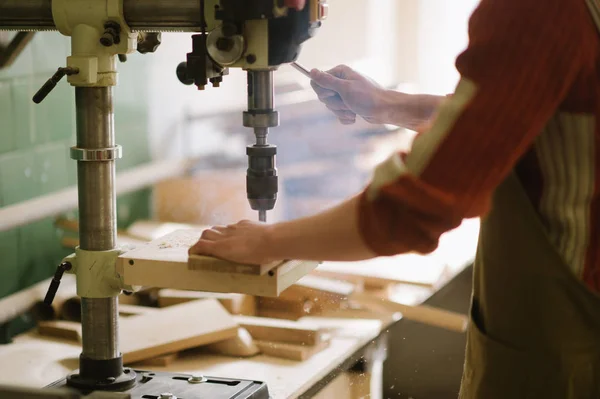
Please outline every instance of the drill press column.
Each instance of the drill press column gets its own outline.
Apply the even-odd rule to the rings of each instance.
[[[104,160],[100,156],[98,160],[81,160],[77,162],[78,175],[79,225],[80,248],[89,251],[102,251],[111,250],[116,247],[116,206],[115,183],[115,160]],[[121,374],[122,366],[118,360],[111,370],[106,370],[103,376],[96,366],[89,370],[86,366],[95,362],[106,363],[121,356],[118,349],[118,327],[117,298],[82,298],[82,340],[83,345],[81,369],[81,378],[101,378],[116,377]],[[85,88],[76,87],[77,140],[77,147],[87,150],[115,148],[112,91],[112,87]]]
[[[258,211],[260,221],[266,222],[266,211],[274,208],[277,199],[278,185],[277,171],[275,166],[276,146],[268,144],[268,136],[269,128],[278,126],[279,122],[278,114],[273,108],[274,87],[273,82],[273,70],[251,70],[247,72],[248,94],[248,111],[244,112],[244,126],[253,128],[256,140],[255,144],[247,147],[248,162],[247,177],[247,196],[252,209]]]

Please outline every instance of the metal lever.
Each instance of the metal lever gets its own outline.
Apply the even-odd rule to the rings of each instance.
[[[300,64],[296,62],[292,62],[290,65],[298,71],[310,79],[311,77],[310,70],[307,69],[307,68]]]
[[[73,75],[79,73],[79,69],[71,67],[60,67],[57,71],[51,78],[47,80],[44,84],[33,97],[33,101],[37,104],[41,103],[46,97],[56,86],[61,79],[66,75]]]
[[[72,266],[70,262],[63,262],[58,266],[49,288],[44,299],[44,305],[51,306],[59,287],[61,279],[65,271],[71,270]]]

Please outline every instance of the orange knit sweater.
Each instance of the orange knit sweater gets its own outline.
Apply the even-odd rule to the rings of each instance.
[[[482,216],[489,210],[492,192],[514,168],[517,172],[554,243],[575,274],[594,290],[600,290],[600,123],[600,42],[597,29],[583,0],[482,0],[471,18],[469,26],[470,45],[458,58],[456,63],[461,79],[454,94],[448,98],[429,128],[416,138],[410,153],[397,154],[378,167],[369,188],[362,194],[359,219],[363,240],[380,256],[414,251],[426,253],[435,249],[441,234],[459,225],[463,218]]]

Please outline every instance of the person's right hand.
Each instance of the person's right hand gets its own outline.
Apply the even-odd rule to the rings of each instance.
[[[387,123],[388,116],[387,91],[375,82],[345,65],[341,65],[325,72],[314,69],[311,72],[311,85],[321,101],[335,114],[342,124],[351,124],[355,122],[357,114],[368,122],[376,124]]]

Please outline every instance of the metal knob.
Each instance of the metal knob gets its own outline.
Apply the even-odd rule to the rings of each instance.
[[[121,28],[118,23],[111,21],[107,21],[104,26],[105,30],[100,38],[100,42],[104,47],[109,47],[115,44],[120,44],[120,38]]]
[[[137,51],[142,54],[150,53],[154,53],[158,48],[162,42],[161,36],[161,32],[142,32],[138,34]]]
[[[194,83],[194,79],[188,77],[187,72],[187,62],[182,62],[177,66],[176,70],[176,74],[180,82],[186,85],[191,85]]]

